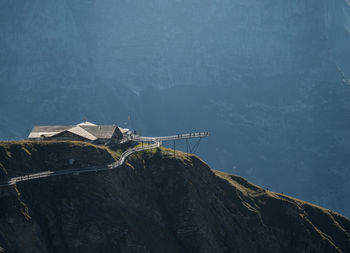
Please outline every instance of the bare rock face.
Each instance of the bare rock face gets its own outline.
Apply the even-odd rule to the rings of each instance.
[[[0,188],[0,246],[4,252],[328,252],[350,252],[350,220],[336,213],[288,196],[271,192],[250,183],[243,178],[210,169],[205,163],[195,156],[176,152],[176,159],[167,149],[162,149],[135,154],[130,157],[125,165],[109,172],[87,174],[78,176],[64,176],[19,183],[16,187]],[[29,172],[36,170],[36,163],[42,163],[48,166],[84,166],[88,164],[101,165],[113,161],[118,154],[108,149],[80,143],[35,143],[0,143],[0,165],[4,178],[15,175],[23,167],[27,167]],[[76,163],[70,164],[68,160],[73,157]],[[39,154],[43,158],[36,160]]]

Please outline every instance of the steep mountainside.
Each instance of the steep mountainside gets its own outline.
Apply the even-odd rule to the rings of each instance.
[[[0,189],[0,245],[5,252],[200,252],[350,252],[350,220],[336,213],[303,201],[269,191],[252,184],[240,177],[212,170],[196,156],[178,152],[174,160],[173,153],[163,148],[132,155],[124,166],[109,172],[51,178],[20,183],[16,186]],[[19,174],[43,170],[48,168],[57,169],[109,163],[118,157],[118,153],[108,149],[81,143],[60,142],[40,143],[21,142],[11,143],[0,143],[0,166],[3,179]]]
[[[241,175],[254,182],[277,191],[282,191],[338,211],[350,216],[350,205],[348,199],[350,172],[350,127],[349,81],[350,67],[350,0],[201,0],[98,1],[66,0],[31,0],[23,1],[1,0],[0,6],[0,139],[24,138],[35,124],[75,124],[85,118],[100,124],[114,123],[140,130],[149,135],[162,133],[171,134],[178,131],[209,130],[213,135],[210,144],[199,149],[212,167]],[[126,121],[131,114],[131,121]]]

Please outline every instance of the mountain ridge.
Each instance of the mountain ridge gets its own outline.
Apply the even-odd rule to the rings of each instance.
[[[3,0],[0,5],[0,84],[1,88],[0,97],[0,139],[23,139],[34,124],[72,124],[85,118],[100,123],[116,123],[131,129],[141,130],[148,135],[190,130],[204,126],[217,135],[198,151],[214,168],[241,175],[254,182],[279,192],[287,192],[298,197],[338,211],[350,217],[350,203],[346,201],[349,190],[350,142],[349,125],[350,105],[348,101],[350,86],[344,83],[350,72],[349,0],[300,1],[254,0],[216,1],[166,1],[154,0],[141,3],[137,1],[51,1],[29,0],[25,3]]]
[[[94,252],[98,251],[109,252],[348,252],[350,248],[350,220],[337,213],[291,197],[266,190],[249,182],[241,177],[213,170],[196,156],[178,151],[174,154],[171,150],[164,148],[132,154],[124,165],[113,171],[75,176],[62,176],[19,183],[15,186],[0,189],[0,246],[7,252]],[[70,166],[81,167],[92,164],[97,165],[106,164],[118,158],[120,151],[78,142],[22,142],[0,142],[0,165],[2,178],[26,172],[32,172],[49,167],[55,170]],[[72,165],[68,164],[71,158],[76,159]]]

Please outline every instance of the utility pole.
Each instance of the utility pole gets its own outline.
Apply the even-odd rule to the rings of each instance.
[[[189,148],[188,139],[185,139],[186,143],[186,153],[188,157],[189,153],[189,151],[188,148],[189,150],[188,146]]]

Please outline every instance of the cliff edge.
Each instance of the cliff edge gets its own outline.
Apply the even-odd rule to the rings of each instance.
[[[132,154],[123,166],[111,171],[84,174],[77,176],[68,175],[22,182],[14,186],[0,188],[0,252],[171,252],[334,252],[350,252],[350,220],[340,214],[288,196],[268,191],[253,184],[241,177],[212,170],[197,157],[177,151],[174,159],[173,153],[164,148]],[[0,176],[2,180],[27,173],[32,173],[50,169],[55,170],[108,164],[119,158],[120,151],[78,142],[24,142],[0,142]]]

